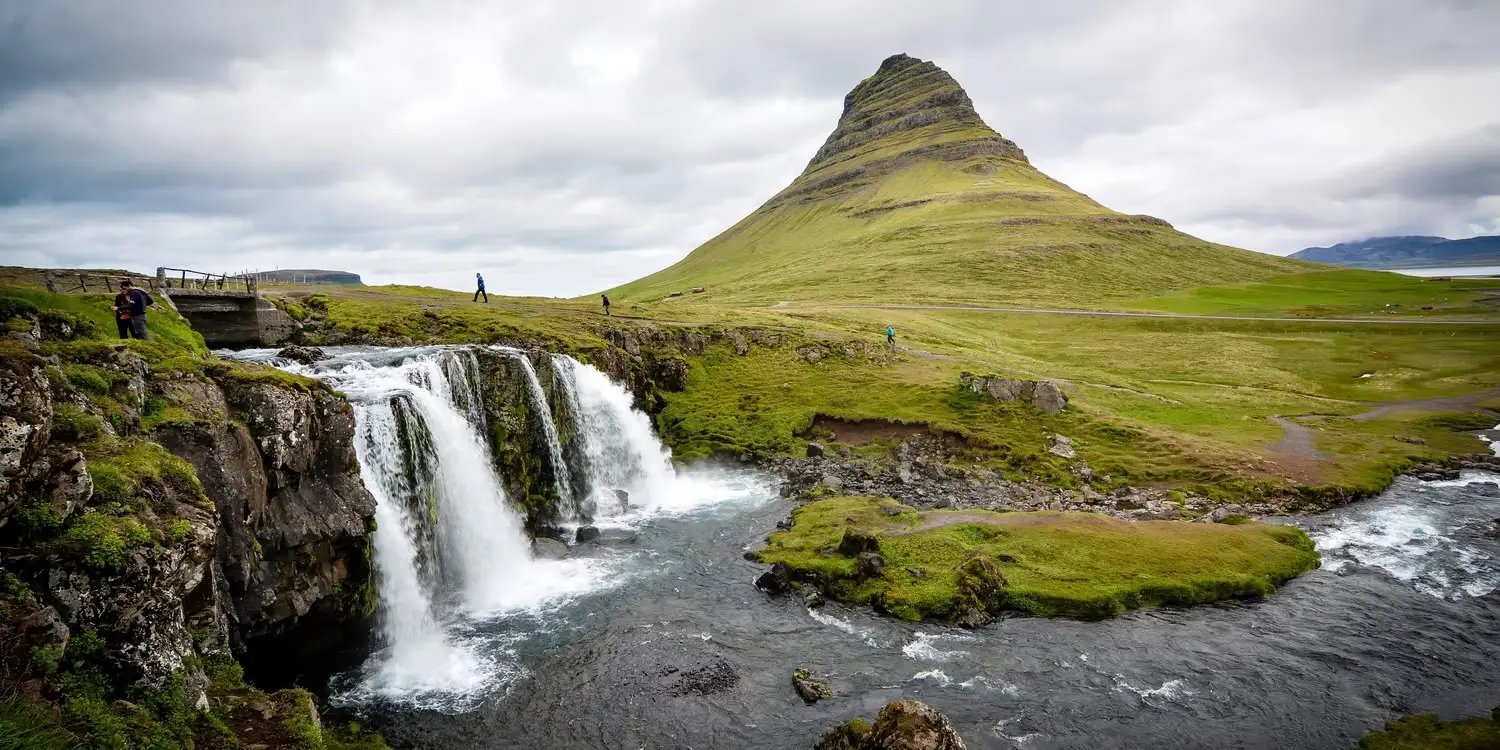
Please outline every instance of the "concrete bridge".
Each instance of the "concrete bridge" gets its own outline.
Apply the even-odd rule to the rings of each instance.
[[[159,304],[171,307],[184,317],[203,337],[210,348],[248,348],[277,346],[287,340],[297,329],[295,321],[260,295],[256,278],[250,275],[233,276],[173,268],[159,267],[154,277],[71,272],[48,272],[45,279],[48,289],[55,292],[114,293],[120,281],[129,279],[136,286],[147,288]]]
[[[158,267],[155,287],[170,300],[180,314],[202,335],[210,348],[246,348],[278,346],[296,331],[296,322],[261,295],[254,275],[232,276]]]

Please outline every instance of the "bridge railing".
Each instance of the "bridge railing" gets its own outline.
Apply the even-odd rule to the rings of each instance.
[[[177,268],[158,267],[156,281],[163,290],[177,289],[192,290],[214,290],[230,292],[243,292],[259,296],[258,281],[254,275],[228,275]]]
[[[44,283],[49,292],[64,294],[84,293],[105,294],[117,292],[119,283],[128,280],[134,285],[156,291],[162,288],[159,284],[159,279],[135,274],[115,274],[96,272],[62,271],[46,271],[44,275]]]

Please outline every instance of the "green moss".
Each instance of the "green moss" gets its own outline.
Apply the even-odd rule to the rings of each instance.
[[[1235,526],[1165,522],[1128,522],[1086,513],[1035,512],[1002,514],[985,511],[912,511],[887,500],[847,497],[819,501],[795,510],[793,529],[774,534],[759,559],[768,563],[784,562],[794,570],[816,575],[830,594],[848,602],[880,601],[893,613],[909,620],[950,616],[974,589],[975,568],[996,567],[1004,577],[1004,608],[1033,614],[1096,617],[1115,615],[1134,608],[1168,604],[1193,604],[1272,593],[1277,585],[1318,566],[1319,558],[1310,540],[1296,527],[1253,524]],[[850,529],[876,536],[886,567],[881,578],[859,579],[854,558],[835,552]]]
[[[86,451],[89,472],[93,480],[96,500],[126,506],[157,504],[169,498],[208,509],[214,507],[205,494],[192,466],[156,443],[143,440],[125,440],[90,446]]]
[[[28,502],[17,511],[15,516],[22,538],[28,541],[41,541],[49,538],[62,526],[62,520],[57,510],[48,501],[37,499]]]
[[[1496,718],[1469,718],[1446,722],[1433,714],[1414,715],[1388,722],[1383,731],[1371,734],[1362,739],[1358,746],[1362,750],[1477,750],[1500,747],[1500,707],[1496,707]]]
[[[1230,525],[1239,525],[1251,523],[1252,519],[1248,515],[1242,514],[1232,514],[1219,521],[1219,523]]]
[[[115,373],[98,366],[82,364],[69,364],[64,366],[64,372],[69,382],[75,387],[94,396],[105,396],[109,394],[111,385],[114,381]]]
[[[31,649],[31,665],[42,675],[52,675],[57,671],[62,662],[64,647],[55,645],[51,646],[36,646]]]
[[[0,320],[6,320],[17,317],[28,316],[36,316],[39,311],[36,305],[30,301],[6,294],[0,296]]]
[[[184,519],[178,519],[171,522],[169,528],[168,537],[171,542],[176,543],[182,541],[191,533],[192,527],[190,522]]]
[[[217,380],[223,380],[242,383],[267,383],[303,392],[332,392],[331,388],[322,381],[288,372],[272,367],[231,360],[216,360],[205,365],[203,370]]]
[[[118,573],[123,565],[125,552],[133,548],[145,546],[151,543],[151,533],[135,518],[111,516],[100,513],[87,513],[80,516],[69,525],[63,536],[63,543],[77,549],[83,554],[85,563],[94,570],[105,573]]]
[[[54,412],[53,424],[51,436],[54,441],[87,441],[98,437],[102,430],[101,420],[75,404],[65,402],[57,406]]]

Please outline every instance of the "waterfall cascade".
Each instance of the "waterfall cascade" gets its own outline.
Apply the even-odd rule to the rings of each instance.
[[[398,700],[445,710],[462,710],[468,701],[502,684],[517,669],[504,664],[504,646],[475,640],[476,622],[522,614],[619,583],[609,554],[548,561],[533,559],[520,514],[507,499],[486,441],[486,415],[480,365],[472,349],[439,347],[407,350],[352,350],[310,367],[278,362],[289,369],[325,380],[347,394],[357,411],[356,449],[365,483],[377,501],[376,561],[380,590],[379,630],[381,647],[345,694],[351,701]],[[677,475],[647,416],[633,409],[631,396],[597,369],[558,354],[548,363],[571,429],[560,432],[545,391],[526,352],[501,349],[523,365],[528,404],[545,439],[560,502],[571,521],[598,517],[602,524],[628,524],[640,517],[683,510],[722,499],[731,492],[715,484]]]

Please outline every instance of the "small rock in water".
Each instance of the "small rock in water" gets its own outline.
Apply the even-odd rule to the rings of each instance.
[[[831,698],[833,694],[831,686],[828,680],[815,676],[805,669],[794,670],[793,681],[794,688],[800,697],[808,703],[814,703],[821,699]]]
[[[290,346],[278,351],[277,357],[298,362],[305,365],[310,365],[314,362],[329,358],[321,348],[314,347]]]
[[[544,538],[537,538],[532,541],[533,554],[537,559],[560,560],[566,558],[568,554],[568,545],[554,539]]]
[[[594,541],[600,537],[600,531],[597,527],[590,525],[578,527],[575,537],[576,542],[583,543]]]
[[[614,489],[613,491],[622,511],[628,510],[630,503],[630,495],[626,490],[620,489]]]
[[[825,603],[825,599],[818,589],[808,584],[802,590],[802,598],[804,606],[810,609],[816,608],[821,606]]]
[[[755,581],[755,585],[762,590],[770,594],[783,594],[790,590],[790,570],[785,563],[777,562],[770,570],[763,574]]]

